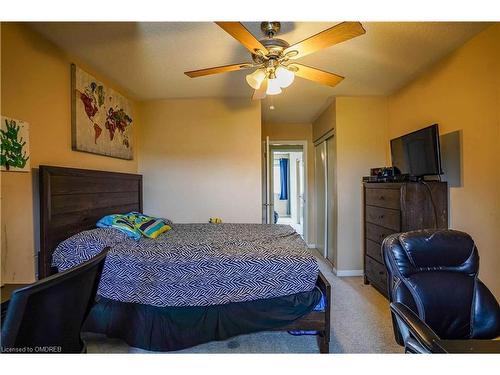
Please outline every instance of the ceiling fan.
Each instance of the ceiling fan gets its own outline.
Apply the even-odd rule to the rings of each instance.
[[[214,22],[238,41],[251,52],[253,62],[249,62],[222,66],[185,72],[186,75],[192,78],[214,74],[256,68],[254,72],[246,76],[247,83],[255,90],[252,99],[257,100],[262,99],[269,95],[276,95],[281,93],[282,89],[291,85],[296,75],[300,77],[333,87],[337,85],[344,77],[295,62],[295,60],[320,50],[364,34],[366,32],[360,22],[343,22],[290,46],[286,41],[275,37],[281,29],[281,22],[262,22],[260,27],[266,39],[258,40],[239,22]]]

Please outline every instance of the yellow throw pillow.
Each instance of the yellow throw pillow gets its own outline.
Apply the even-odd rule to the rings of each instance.
[[[172,228],[163,221],[164,220],[152,218],[149,220],[147,220],[139,224],[136,224],[136,228],[145,236],[149,238],[155,239],[161,234],[171,229]]]

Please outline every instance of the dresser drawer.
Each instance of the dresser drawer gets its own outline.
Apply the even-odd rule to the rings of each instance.
[[[400,203],[400,189],[387,189],[367,188],[365,191],[365,200],[367,205],[382,207],[387,208],[395,209],[399,210],[401,206]]]
[[[365,242],[366,250],[366,254],[372,258],[380,262],[381,263],[383,263],[383,259],[381,249],[381,244],[373,241],[369,239],[366,239]]]
[[[387,290],[387,275],[386,270],[384,265],[378,262],[367,256],[365,258],[365,269],[366,275],[370,282],[375,283],[380,289]]]
[[[375,242],[379,244],[379,245],[382,244],[383,240],[388,236],[391,234],[396,233],[396,231],[373,224],[369,223],[366,223],[366,238]]]
[[[388,228],[392,229],[397,232],[400,231],[400,211],[391,209],[377,207],[371,206],[366,206],[366,221],[372,223]]]

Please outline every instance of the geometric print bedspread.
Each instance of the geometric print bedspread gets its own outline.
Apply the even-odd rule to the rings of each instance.
[[[60,244],[54,253],[53,264],[60,271],[70,268],[91,258],[107,246],[112,246],[106,261],[98,291],[100,296],[119,301],[146,304],[157,306],[201,306],[222,304],[283,296],[313,290],[318,276],[318,264],[302,239],[289,225],[251,224],[173,224],[171,230],[154,239],[142,238],[136,242],[112,228],[101,228],[79,233]]]

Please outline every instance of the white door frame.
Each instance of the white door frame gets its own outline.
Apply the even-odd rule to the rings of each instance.
[[[304,173],[304,206],[303,229],[304,240],[307,244],[309,239],[308,226],[309,205],[308,184],[308,148],[307,150],[308,140],[269,140],[269,146],[302,146],[303,153]],[[271,159],[268,154],[266,162],[267,162],[267,168],[269,171],[269,164]]]

